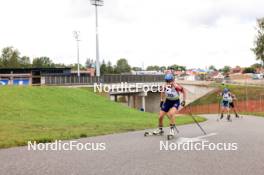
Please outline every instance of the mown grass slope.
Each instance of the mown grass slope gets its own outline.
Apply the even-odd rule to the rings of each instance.
[[[49,142],[59,139],[71,139],[122,132],[137,130],[156,127],[157,123],[156,118],[156,114],[146,113],[135,110],[114,102],[109,101],[107,98],[97,95],[87,89],[52,87],[0,87],[0,148],[4,148],[8,147],[26,145],[28,141]],[[184,124],[191,123],[192,119],[189,117],[184,116],[177,118],[177,124]],[[199,121],[204,121],[204,118],[198,118]]]

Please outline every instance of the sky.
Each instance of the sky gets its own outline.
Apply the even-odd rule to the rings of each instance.
[[[264,16],[264,0],[258,0],[145,0],[105,0],[104,6],[99,8],[99,24],[100,58],[114,63],[120,58],[126,58],[130,65],[139,67],[153,65],[165,66],[173,64],[185,65],[189,68],[205,68],[211,65],[221,68],[226,65],[233,66],[248,66],[255,63],[255,56],[251,50],[256,34],[256,19]],[[72,64],[77,62],[76,49],[76,42],[73,36],[73,30],[80,31],[80,60],[83,65],[87,58],[95,59],[95,10],[88,0],[0,0],[0,48],[12,46],[20,51],[21,56],[26,55],[31,57],[48,56],[56,63]]]

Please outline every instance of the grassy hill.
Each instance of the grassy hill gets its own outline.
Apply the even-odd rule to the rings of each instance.
[[[72,139],[84,137],[108,134],[112,133],[123,132],[156,127],[157,123],[156,119],[157,115],[155,114],[141,112],[110,101],[106,98],[95,94],[87,89],[68,88],[56,87],[0,87],[0,148],[4,148],[8,147],[26,145],[28,141],[49,142],[59,139]],[[177,124],[185,124],[193,122],[192,121],[191,117],[177,117]],[[203,121],[203,118],[198,118],[199,121]]]

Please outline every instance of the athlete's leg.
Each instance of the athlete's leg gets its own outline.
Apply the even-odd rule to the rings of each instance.
[[[222,119],[224,117],[224,113],[226,108],[226,104],[222,99],[221,104],[221,115],[220,119]]]
[[[235,102],[231,102],[229,105],[230,109],[231,110],[229,111],[234,113],[236,117],[238,117],[234,103]]]
[[[166,112],[161,110],[159,113],[159,119],[158,117],[159,127],[163,127],[163,119],[166,114]]]
[[[175,135],[175,130],[176,132],[175,125],[175,119],[177,112],[178,114],[178,109],[175,107],[173,107],[169,110],[168,115],[168,116],[170,120],[170,133],[169,134],[171,135]]]
[[[232,120],[229,118],[231,118],[230,113],[230,105],[228,105],[227,110],[227,120],[230,121]]]
[[[167,114],[170,120],[170,125],[175,125],[175,116],[178,112],[177,108],[173,107],[169,110],[168,114]]]
[[[160,135],[164,133],[163,128],[163,119],[166,114],[166,112],[162,110],[159,112],[158,123],[158,129],[154,131],[153,132],[154,135]]]
[[[233,110],[235,114],[236,117],[239,118],[239,115],[238,115],[236,107],[234,106]]]
[[[221,115],[220,119],[222,119],[224,115],[225,109],[225,107],[223,105],[221,108]]]
[[[238,115],[236,106],[233,102],[232,108],[233,112],[234,112],[236,117],[239,118],[239,115]]]

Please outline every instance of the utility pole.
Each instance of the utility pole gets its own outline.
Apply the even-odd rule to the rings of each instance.
[[[80,31],[74,31],[73,34],[75,39],[77,43],[77,62],[78,66],[77,64],[78,68],[78,71],[77,69],[78,75],[79,78],[80,76],[80,71],[79,56],[79,46],[80,38],[79,40],[80,35]]]
[[[104,5],[104,1],[102,0],[90,0],[92,5],[96,6],[95,7],[95,19],[96,17],[95,21],[96,25],[95,23],[96,27],[96,76],[99,77],[100,77],[100,64],[99,49],[99,40],[98,25],[98,6],[102,6]]]

